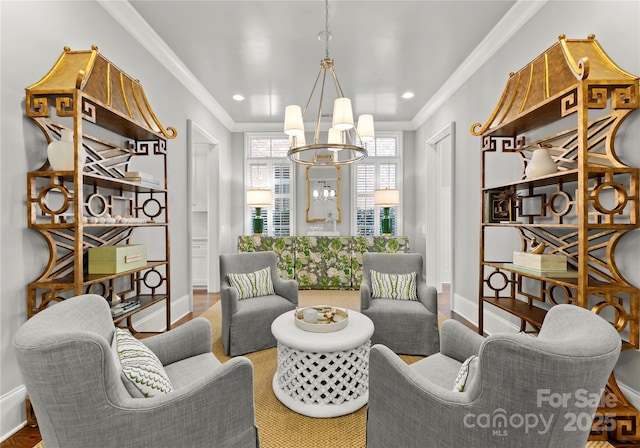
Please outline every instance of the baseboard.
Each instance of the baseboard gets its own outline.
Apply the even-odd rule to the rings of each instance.
[[[484,317],[484,333],[488,334],[499,333],[514,333],[519,331],[519,321],[515,318],[507,313],[500,310],[492,306],[485,308]],[[453,311],[464,318],[477,327],[478,325],[478,301],[468,299],[465,297],[454,293],[453,306]]]
[[[134,319],[134,325],[137,331],[144,332],[157,332],[166,330],[165,303],[164,301],[138,313],[137,313]],[[190,305],[190,298],[188,294],[171,300],[171,310],[172,324],[191,312]]]
[[[0,441],[4,441],[25,426],[26,422],[26,416],[25,401],[28,394],[24,385],[21,385],[0,397]]]

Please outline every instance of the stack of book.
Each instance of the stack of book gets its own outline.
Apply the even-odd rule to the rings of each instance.
[[[154,179],[154,177],[150,174],[139,171],[126,171],[125,174],[125,180],[135,182],[140,182],[156,186],[160,186],[160,182]]]
[[[111,305],[111,312],[113,318],[118,317],[136,309],[141,306],[139,301],[130,299],[121,302],[115,305]]]

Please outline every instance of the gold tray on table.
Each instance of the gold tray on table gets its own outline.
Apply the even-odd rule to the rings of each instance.
[[[322,305],[296,309],[294,313],[294,319],[297,326],[305,331],[321,333],[332,332],[340,330],[346,327],[348,323],[348,311],[345,309]],[[315,322],[304,319],[305,311],[310,310],[312,315],[314,310],[317,314],[317,319]]]

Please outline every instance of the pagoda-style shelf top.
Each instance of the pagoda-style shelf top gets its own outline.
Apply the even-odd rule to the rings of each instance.
[[[75,91],[80,90],[84,97],[110,112],[120,120],[114,120],[113,116],[104,119],[112,124],[127,120],[153,134],[171,139],[177,135],[175,128],[163,128],[150,106],[141,84],[116,66],[99,53],[97,46],[92,46],[91,50],[71,51],[67,46],[50,71],[39,81],[26,89],[26,114],[31,117],[48,116],[49,112],[46,96],[55,96],[73,95]],[[59,115],[72,110],[73,104],[61,102],[56,99],[56,106]],[[126,128],[126,124],[120,126]]]
[[[612,108],[637,108],[640,102],[638,98],[638,77],[623,70],[609,58],[592,34],[586,39],[566,39],[565,35],[560,35],[558,41],[543,53],[516,73],[511,73],[498,104],[485,124],[475,123],[471,128],[471,133],[476,136],[490,134],[498,136],[513,136],[539,126],[562,116],[561,99],[577,88],[582,81],[614,87],[631,87],[625,98],[612,100]]]

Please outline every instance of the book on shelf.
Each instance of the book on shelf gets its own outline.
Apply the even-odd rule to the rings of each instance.
[[[125,174],[125,178],[128,179],[137,179],[148,180],[153,181],[154,179],[153,175],[144,172],[138,171],[126,171]]]
[[[160,182],[156,180],[147,180],[139,178],[126,178],[126,180],[133,182],[138,182],[156,187],[157,187],[161,186]]]
[[[141,306],[139,300],[127,300],[118,304],[111,306],[112,317],[117,317],[139,308]]]
[[[504,263],[504,268],[513,270],[542,277],[559,278],[578,278],[578,271],[569,269],[561,270],[536,269],[534,268],[526,267],[515,264],[509,263]]]

